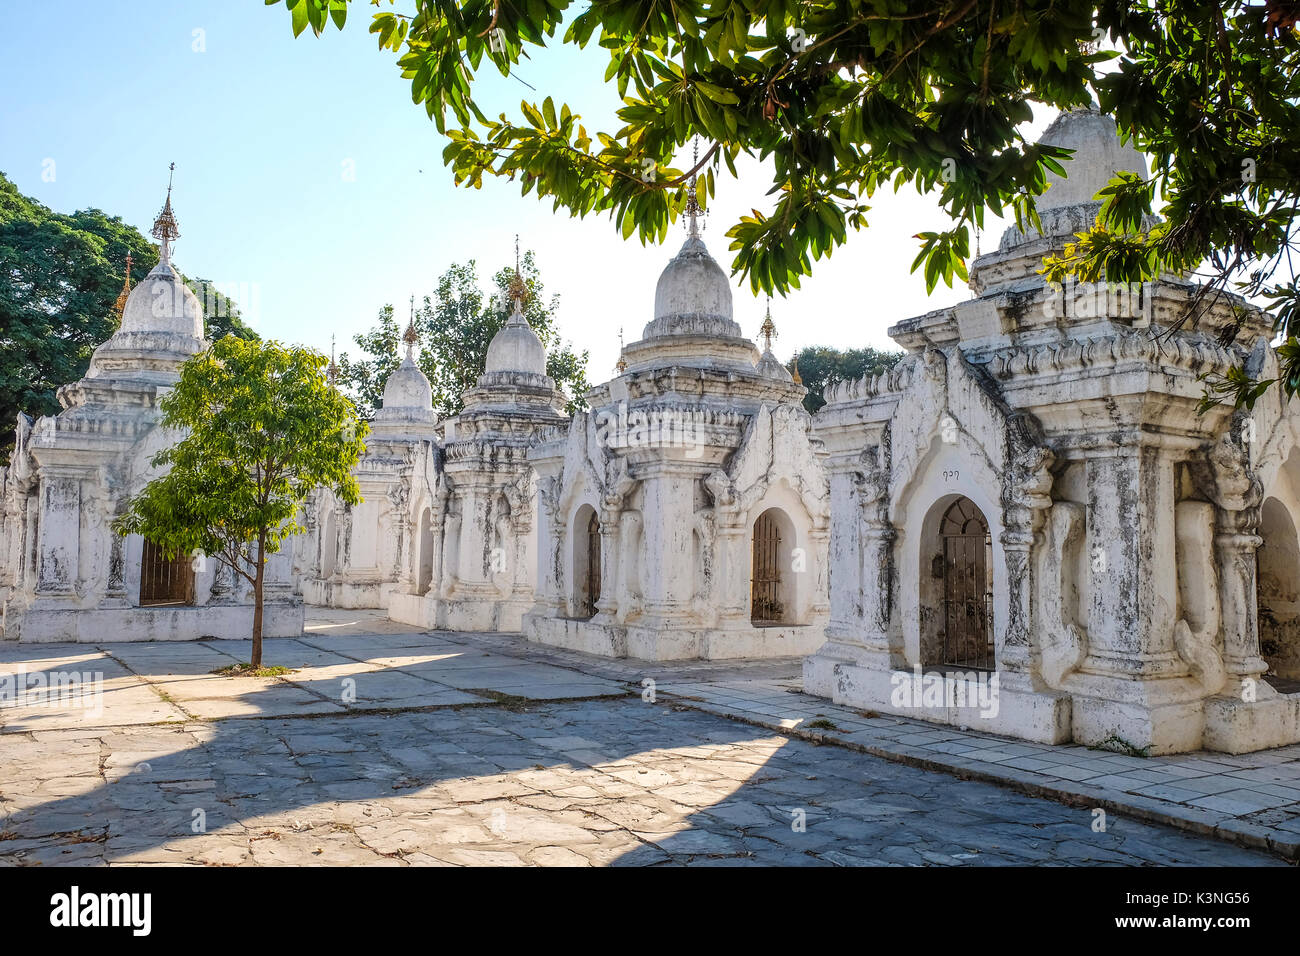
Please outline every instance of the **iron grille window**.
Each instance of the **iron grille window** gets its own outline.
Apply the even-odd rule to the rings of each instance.
[[[182,554],[170,558],[164,549],[145,538],[143,545],[141,567],[140,606],[180,605],[193,603],[194,582],[191,558]]]

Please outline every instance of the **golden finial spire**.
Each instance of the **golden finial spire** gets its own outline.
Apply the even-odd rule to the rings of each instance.
[[[803,381],[798,368],[797,359],[797,355],[792,361],[792,378],[795,384],[802,385]]]
[[[517,233],[515,242],[516,262],[514,273],[508,288],[509,297],[513,304],[513,311],[522,314],[524,304],[528,297],[528,290],[527,285],[522,276],[521,269],[519,247],[519,237]]]
[[[331,335],[331,357],[327,372],[328,376],[328,380],[331,387],[336,386],[339,369],[335,361],[335,336]]]
[[[615,367],[619,374],[621,375],[626,371],[628,364],[624,356],[624,349],[623,330],[621,326],[619,330],[620,351],[618,360]]]
[[[407,327],[402,338],[407,347],[407,359],[414,360],[413,354],[414,348],[418,340],[418,335],[414,326],[414,305],[415,297],[411,295],[410,304],[410,316]]]
[[[764,352],[771,351],[772,340],[777,337],[777,331],[771,316],[770,307],[770,298],[769,296],[765,319],[759,331],[760,336],[764,339]]]
[[[180,237],[178,224],[171,207],[170,200],[175,165],[173,161],[169,168],[169,182],[165,204],[153,224],[152,235],[161,241],[160,262],[170,263],[170,243]]]
[[[688,234],[690,238],[700,238],[699,219],[704,213],[698,201],[697,187],[698,171],[692,174],[687,193],[687,202],[683,212],[689,221]],[[698,137],[694,143],[693,156],[693,167],[698,165]]]
[[[115,303],[115,310],[119,317],[123,315],[125,306],[130,292],[131,270],[133,263],[133,257],[129,251],[126,256],[126,270],[123,286]]]

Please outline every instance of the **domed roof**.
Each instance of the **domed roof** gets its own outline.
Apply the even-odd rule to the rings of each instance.
[[[390,374],[385,384],[382,402],[382,409],[432,409],[432,388],[428,379],[409,353],[396,370]]]
[[[742,331],[733,318],[733,295],[729,277],[709,253],[703,241],[693,232],[659,277],[656,289],[654,319],[643,330],[643,338],[677,334],[703,334],[739,337]]]
[[[1049,188],[1036,204],[1039,210],[1048,210],[1090,202],[1118,171],[1138,172],[1145,180],[1147,173],[1145,157],[1130,143],[1121,143],[1114,120],[1093,106],[1067,111],[1058,116],[1039,139],[1039,143],[1074,149],[1074,155],[1062,163],[1067,175],[1063,177],[1051,172],[1047,176]]]
[[[1019,248],[1042,238],[1065,239],[1092,228],[1102,204],[1094,198],[1120,170],[1134,172],[1146,179],[1146,158],[1130,144],[1122,144],[1114,121],[1093,106],[1064,112],[1055,119],[1039,139],[1040,143],[1065,147],[1074,150],[1072,157],[1061,162],[1067,175],[1047,174],[1048,189],[1035,201],[1042,229],[1028,227],[1023,231],[1013,223],[1004,230],[998,248],[998,254],[1018,255]],[[977,261],[971,272],[971,286],[979,293],[1020,281],[1028,276],[1018,267],[999,278]],[[1035,274],[1039,265],[1035,263],[1031,269]]]
[[[202,339],[204,334],[202,307],[198,297],[184,282],[171,264],[168,256],[164,254],[155,267],[129,294],[123,307],[120,332],[161,332]]]
[[[485,367],[485,373],[524,373],[544,376],[546,372],[546,355],[544,346],[523,315],[517,298],[514,309],[508,320],[493,338],[488,348]]]
[[[110,338],[94,350],[85,379],[114,379],[162,385],[174,383],[182,363],[205,347],[202,305],[197,295],[188,288],[171,262],[171,244],[180,234],[171,206],[169,186],[167,199],[151,233],[160,240],[159,262],[135,288],[126,293],[129,276],[119,297],[121,320],[119,327]]]

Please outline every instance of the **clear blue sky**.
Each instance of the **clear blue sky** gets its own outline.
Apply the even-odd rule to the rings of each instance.
[[[387,302],[404,312],[408,296],[427,294],[448,264],[476,257],[482,276],[513,260],[514,234],[537,252],[547,290],[561,295],[561,333],[591,352],[590,379],[607,379],[617,356],[618,328],[632,341],[651,316],[656,276],[685,237],[679,225],[663,248],[622,241],[606,217],[572,220],[507,183],[487,182],[480,191],[454,187],[441,159],[443,141],[398,74],[392,53],[379,51],[367,28],[374,7],[354,2],[347,29],[293,39],[284,5],[266,7],[261,0],[68,0],[58,3],[12,2],[0,9],[0,167],[24,193],[63,213],[94,205],[146,231],[164,199],[168,163],[177,163],[173,201],[182,233],[174,254],[181,269],[231,287],[261,335],[328,348],[333,334],[343,350]],[[906,317],[970,296],[961,285],[926,298],[922,278],[908,273],[919,231],[941,227],[945,221],[928,199],[881,194],[877,197],[871,230],[856,236],[788,299],[773,304],[782,358],[806,344],[888,346],[886,327]],[[604,51],[554,50],[518,70],[540,93],[495,75],[482,89],[490,113],[517,109],[519,100],[550,94],[573,105],[593,130],[615,105],[612,89],[602,87]],[[755,163],[736,182],[723,180],[704,236],[716,258],[730,269],[723,231],[750,207],[765,208],[766,181]],[[765,306],[737,282],[736,318],[754,337]],[[1001,231],[995,227],[983,239],[988,249]]]

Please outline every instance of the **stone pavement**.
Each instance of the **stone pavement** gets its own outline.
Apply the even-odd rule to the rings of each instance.
[[[0,732],[13,732],[230,718],[341,714],[346,712],[490,703],[505,697],[524,697],[534,700],[587,698],[627,694],[626,683],[583,674],[542,662],[529,662],[466,644],[440,632],[426,633],[362,612],[359,618],[327,611],[298,639],[266,639],[263,663],[294,669],[281,679],[215,676],[212,671],[250,658],[249,641],[113,643],[100,646],[59,644],[0,644],[0,675],[22,668],[29,673],[103,673],[103,711],[82,707],[51,708],[40,702],[14,707],[0,707]]]
[[[0,864],[114,863],[261,864],[284,863],[626,865],[669,864],[1141,864],[1284,865],[1276,856],[1146,822],[1155,817],[1118,786],[1169,762],[1082,751],[1120,780],[1093,785],[1106,799],[1025,782],[1033,777],[1079,787],[1041,767],[1027,769],[1018,743],[889,718],[868,718],[797,693],[797,661],[645,663],[603,660],[530,646],[508,635],[424,634],[365,612],[316,612],[302,639],[267,642],[266,662],[297,668],[284,678],[219,678],[208,672],[248,655],[242,642],[34,646],[0,644],[0,676],[18,669],[103,671],[100,712],[70,704],[0,708]],[[1262,767],[1222,763],[1204,776],[1232,778],[1234,791],[1279,786],[1232,774]],[[1094,831],[1095,807],[1107,808],[1105,832]],[[1020,794],[954,773],[1013,784]],[[1074,807],[1028,795],[1036,789]],[[905,761],[947,770],[939,775]]]
[[[648,662],[604,659],[562,649],[536,646],[505,634],[457,634],[457,639],[480,647],[639,686],[646,679],[654,681],[657,692],[709,712],[820,743],[833,744],[918,767],[997,784],[1076,806],[1097,807],[1300,860],[1300,744],[1239,756],[1210,752],[1146,758],[1073,745],[1047,746],[905,718],[865,713],[801,693],[800,660]]]
[[[707,713],[629,698],[418,711],[237,719],[88,730],[34,731],[0,737],[7,757],[0,765],[0,864],[652,865],[675,864],[901,865],[1116,864],[1285,865],[1264,853],[1119,817],[1094,833],[1092,813],[836,748],[819,746]]]
[[[943,771],[963,778],[996,783],[1029,795],[1050,797],[1075,806],[1099,807],[1137,819],[1161,823],[1300,859],[1300,745],[1237,756],[1208,752],[1169,756],[1142,757],[1073,745],[1041,745],[897,717],[867,714],[800,693],[798,677],[783,680],[672,683],[667,690],[691,701],[702,710],[820,742],[835,744],[929,770]]]

